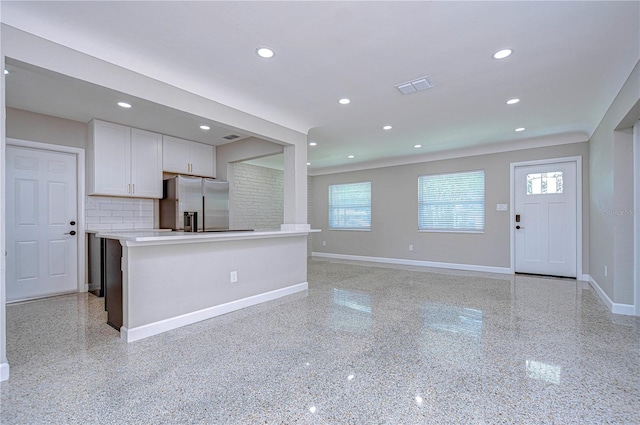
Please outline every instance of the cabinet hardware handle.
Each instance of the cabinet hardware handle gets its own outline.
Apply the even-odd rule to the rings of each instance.
[[[76,235],[76,232],[72,230],[73,231],[67,232],[69,233],[64,233],[65,235],[69,235],[73,236]]]
[[[136,193],[135,192],[135,184],[132,184],[132,194]]]

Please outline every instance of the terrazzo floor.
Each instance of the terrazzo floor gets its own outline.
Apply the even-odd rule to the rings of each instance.
[[[640,318],[611,315],[585,282],[524,276],[507,276],[316,260],[308,262],[309,291],[229,314],[129,344],[120,340],[117,332],[105,324],[103,300],[87,293],[7,306],[7,346],[11,379],[0,384],[0,424],[13,424],[571,424],[640,424]]]

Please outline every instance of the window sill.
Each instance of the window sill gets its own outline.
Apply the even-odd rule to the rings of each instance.
[[[447,233],[468,234],[483,234],[486,232],[484,231],[473,231],[453,230],[418,230],[419,233]]]
[[[370,229],[358,229],[340,228],[329,228],[328,231],[346,231],[365,232],[369,232],[372,230]]]

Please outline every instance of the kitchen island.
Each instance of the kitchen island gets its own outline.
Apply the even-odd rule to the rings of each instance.
[[[263,302],[307,290],[307,236],[311,230],[269,230],[265,231],[194,233],[153,231],[125,232],[110,231],[98,233],[98,237],[119,241],[122,248],[121,266],[122,274],[122,315],[121,338],[130,342]]]

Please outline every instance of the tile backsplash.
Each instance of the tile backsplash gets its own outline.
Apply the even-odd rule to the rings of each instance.
[[[154,200],[150,199],[125,198],[94,196],[87,196],[85,206],[85,224],[86,230],[123,230],[148,228],[154,228],[154,215],[155,209]]]

